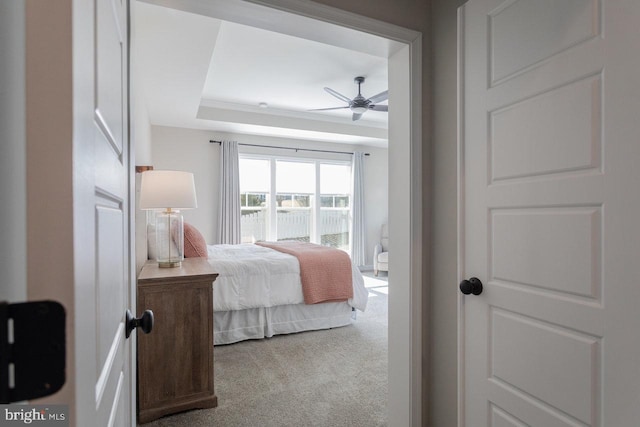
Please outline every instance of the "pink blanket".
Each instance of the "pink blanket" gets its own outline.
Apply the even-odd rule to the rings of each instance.
[[[303,295],[306,304],[313,304],[322,302],[343,301],[353,297],[352,274],[351,260],[348,254],[340,250],[311,243],[295,242],[260,242],[255,244],[295,256],[299,261]]]

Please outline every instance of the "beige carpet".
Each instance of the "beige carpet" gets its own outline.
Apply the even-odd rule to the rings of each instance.
[[[165,417],[143,425],[147,427],[174,426],[341,426],[387,426],[387,277],[376,278],[369,272],[365,278],[370,295],[366,313],[358,312],[357,320],[348,326],[329,330],[306,332],[215,347],[215,387],[218,400],[218,408],[190,411]]]

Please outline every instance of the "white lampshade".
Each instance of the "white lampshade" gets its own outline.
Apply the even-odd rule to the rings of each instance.
[[[153,209],[188,209],[197,208],[196,194],[193,174],[188,172],[167,170],[155,170],[142,173],[140,193],[140,209],[146,210]]]

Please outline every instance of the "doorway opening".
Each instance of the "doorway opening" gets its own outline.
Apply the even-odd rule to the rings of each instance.
[[[395,332],[389,338],[389,417],[404,425],[419,424],[421,413],[421,346],[422,226],[421,101],[421,39],[419,33],[358,16],[344,13],[332,8],[315,4],[281,4],[279,0],[262,1],[260,5],[241,1],[214,1],[202,0],[180,1],[148,1],[147,2],[268,30],[277,31],[319,42],[352,49],[374,50],[379,56],[384,51],[389,61],[389,85],[390,103],[394,106],[389,112],[389,196],[390,253],[390,277],[393,284],[389,290],[389,327]],[[379,37],[380,43],[369,43],[371,34]]]

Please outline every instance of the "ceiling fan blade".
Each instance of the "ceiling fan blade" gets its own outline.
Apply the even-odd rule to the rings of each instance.
[[[388,110],[388,105],[369,105],[369,109],[371,110],[378,111],[382,111],[387,112]]]
[[[310,109],[306,111],[319,111],[330,110],[345,109],[349,108],[349,106],[345,106],[343,107],[332,107],[328,108]]]
[[[337,92],[330,88],[326,87],[324,87],[324,90],[335,97],[349,104],[351,103],[351,99],[350,99],[343,95]]]
[[[352,121],[356,121],[360,119],[362,117],[362,113],[353,113],[352,120]]]
[[[388,90],[386,90],[369,98],[369,100],[370,102],[375,104],[375,103],[383,101],[387,99],[388,99]]]

